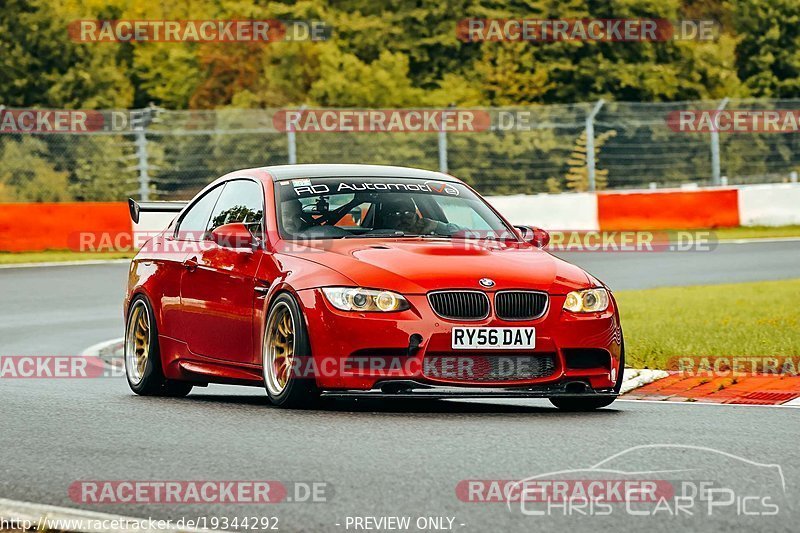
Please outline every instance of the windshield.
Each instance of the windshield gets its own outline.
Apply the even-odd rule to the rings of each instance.
[[[276,199],[278,223],[282,237],[286,239],[332,239],[354,237],[406,237],[431,236],[449,238],[455,237],[514,238],[513,233],[482,199],[462,184],[397,178],[356,178],[338,177],[287,180],[276,183]]]

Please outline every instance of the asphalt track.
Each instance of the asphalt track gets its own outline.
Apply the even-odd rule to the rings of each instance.
[[[540,401],[370,403],[337,401],[308,412],[283,411],[268,406],[262,390],[221,386],[198,389],[183,400],[134,397],[121,377],[77,380],[0,380],[0,497],[144,517],[173,518],[200,516],[278,516],[281,531],[356,531],[346,527],[348,516],[455,516],[454,530],[468,532],[566,529],[601,531],[628,529],[793,531],[800,516],[799,410],[788,408],[621,402],[594,414],[565,414]],[[621,505],[609,516],[587,516],[555,510],[550,516],[526,516],[515,506],[510,511],[501,503],[463,503],[455,494],[460,479],[519,479],[555,471],[588,467],[634,445],[671,444],[713,448],[742,458],[721,463],[695,448],[660,448],[620,460],[628,472],[667,466],[702,472],[701,477],[734,489],[737,497],[783,494],[777,516],[744,517],[731,506],[705,517],[705,509],[695,508],[693,516],[628,516]],[[0,355],[76,354],[93,343],[121,335],[125,264],[0,269]],[[757,244],[721,245],[713,252],[630,254],[580,253],[569,258],[618,289],[800,277],[800,244],[794,241]],[[283,503],[265,506],[177,505],[79,505],[71,501],[66,490],[75,480],[264,480],[328,483],[327,503]],[[744,461],[779,464],[785,479],[785,493],[770,470]]]
[[[667,286],[700,285],[800,278],[800,239],[755,243],[751,242],[739,244],[731,243],[718,244],[710,251],[635,253],[627,252],[606,253],[598,252],[573,252],[556,254],[561,257],[582,267],[608,284],[613,290],[640,289]]]

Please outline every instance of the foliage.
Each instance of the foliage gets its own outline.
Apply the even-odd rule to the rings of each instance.
[[[24,136],[18,141],[8,138],[0,146],[0,160],[3,164],[0,168],[0,201],[49,202],[65,201],[73,199],[69,190],[68,179],[68,172],[55,169],[50,162],[47,145],[43,140],[32,136]]]
[[[131,149],[121,136],[82,136],[74,140],[65,151],[67,159],[72,161],[67,165],[72,171],[73,178],[70,185],[70,189],[75,199],[86,201],[109,201],[124,198],[137,188],[134,173],[128,169],[131,162]]]
[[[589,180],[587,164],[587,135],[585,130],[576,140],[570,158],[566,161],[569,167],[565,179],[568,188],[576,192],[586,192],[589,188]],[[600,168],[598,159],[601,147],[611,138],[616,135],[616,130],[610,130],[595,136],[593,149],[595,160],[595,190],[602,190],[606,188],[607,183],[608,169]]]
[[[553,2],[549,0],[430,0],[382,2],[371,0],[270,1],[256,5],[238,0],[195,0],[189,3],[165,4],[152,0],[7,0],[0,15],[0,102],[10,106],[93,108],[142,106],[151,102],[167,108],[210,108],[235,104],[268,107],[303,104],[336,106],[509,105],[586,101],[601,98],[632,101],[669,101],[740,96],[800,97],[800,5],[794,0],[633,0]],[[718,18],[722,24],[721,36],[715,41],[514,43],[510,42],[463,42],[456,37],[456,22],[467,17],[513,18],[522,16],[533,18]],[[246,19],[323,20],[333,28],[331,38],[325,42],[219,43],[84,43],[71,40],[65,26],[76,19]]]

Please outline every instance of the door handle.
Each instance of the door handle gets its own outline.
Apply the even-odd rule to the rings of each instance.
[[[190,272],[193,272],[198,266],[197,256],[193,256],[189,258],[188,258],[182,263],[185,268]]]

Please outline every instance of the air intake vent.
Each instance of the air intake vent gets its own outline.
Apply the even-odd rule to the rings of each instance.
[[[495,312],[498,317],[505,320],[532,320],[540,317],[546,312],[548,301],[548,296],[545,292],[529,291],[502,291],[495,294]]]
[[[555,354],[547,353],[539,353],[535,355],[507,355],[485,354],[456,355],[446,352],[438,353],[434,352],[426,354],[423,366],[423,376],[433,379],[455,382],[502,382],[525,381],[552,376],[556,371]]]
[[[429,301],[435,313],[444,318],[458,320],[479,320],[488,316],[489,312],[489,300],[485,293],[478,291],[440,291],[429,294]]]

